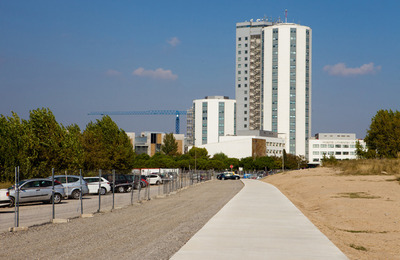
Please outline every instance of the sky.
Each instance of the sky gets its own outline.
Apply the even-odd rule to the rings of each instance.
[[[58,122],[64,125],[78,124],[83,131],[87,124],[102,117],[87,115],[92,111],[188,110],[193,100],[215,95],[223,95],[235,99],[235,43],[236,23],[264,17],[284,18],[286,8],[288,12],[288,21],[311,27],[313,35],[312,46],[312,134],[327,132],[356,133],[358,138],[364,138],[374,115],[381,109],[400,110],[400,21],[397,17],[400,1],[339,0],[335,1],[257,1],[253,0],[243,1],[188,1],[105,1],[101,0],[91,1],[24,0],[12,1],[2,0],[0,4],[0,114],[10,116],[12,110],[24,119],[29,119],[29,111],[42,107],[49,108],[55,115]],[[175,116],[111,116],[118,126],[128,132],[156,131],[175,132]],[[181,133],[185,132],[185,119],[181,119]]]

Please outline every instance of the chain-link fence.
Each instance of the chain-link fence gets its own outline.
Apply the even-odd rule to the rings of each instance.
[[[160,177],[162,181],[151,185],[148,176],[116,170],[77,171],[53,170],[48,178],[41,178],[19,181],[20,172],[16,167],[15,174],[15,184],[7,190],[14,208],[14,217],[9,214],[6,221],[1,221],[0,230],[5,228],[4,225],[18,227],[44,223],[50,221],[90,215],[97,212],[104,212],[131,205],[142,201],[173,194],[180,190],[199,183],[214,179],[216,174],[212,171],[184,171],[163,173]],[[7,213],[12,213],[9,208],[2,207],[0,213],[7,208]],[[61,198],[57,198],[56,194],[62,194]],[[42,205],[43,201],[52,205]],[[29,183],[36,180],[35,184]]]

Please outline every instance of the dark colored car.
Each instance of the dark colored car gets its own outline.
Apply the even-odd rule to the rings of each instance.
[[[130,191],[132,187],[132,182],[130,178],[126,176],[129,176],[130,175],[116,174],[115,175],[115,191],[121,193]],[[113,174],[107,174],[102,176],[110,182],[111,187],[112,189],[114,185],[113,180]]]
[[[221,173],[217,175],[217,179],[222,180],[231,179],[236,180],[240,179],[240,176],[235,174],[232,172],[223,172],[225,173]]]

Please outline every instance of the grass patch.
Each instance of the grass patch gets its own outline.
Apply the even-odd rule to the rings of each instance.
[[[374,199],[381,198],[378,196],[373,196],[365,192],[352,192],[348,193],[338,193],[338,196],[334,198],[342,198],[359,199]]]
[[[334,164],[325,164],[324,166],[337,169],[341,171],[345,175],[398,175],[400,172],[400,159],[360,159],[356,160],[348,160],[338,161]],[[400,176],[395,178],[400,182]]]
[[[358,246],[354,244],[350,244],[350,248],[351,247],[357,250],[363,251],[367,251],[367,249],[366,248],[362,246]]]

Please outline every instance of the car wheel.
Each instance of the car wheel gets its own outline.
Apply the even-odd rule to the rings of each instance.
[[[126,191],[126,192],[130,192],[132,190],[132,186],[129,186]]]
[[[101,187],[100,192],[101,195],[106,195],[107,191],[104,187]]]
[[[119,193],[124,193],[125,192],[125,188],[123,186],[119,186],[118,189],[117,189]]]
[[[235,180],[238,180],[239,178],[240,177],[235,177]]]
[[[160,182],[158,181],[156,181],[156,185],[160,185]]]
[[[225,177],[221,177],[222,180],[225,180]]]
[[[54,204],[59,204],[61,202],[62,198],[61,194],[57,193],[55,194],[54,195],[54,200],[53,198]],[[51,200],[50,201],[51,203]]]
[[[74,190],[71,195],[72,198],[75,199],[79,199],[80,197],[80,191],[78,190]]]
[[[15,198],[14,197],[10,197],[10,202],[9,207],[11,207],[15,206]]]

